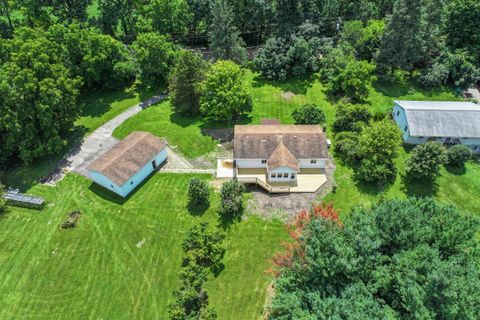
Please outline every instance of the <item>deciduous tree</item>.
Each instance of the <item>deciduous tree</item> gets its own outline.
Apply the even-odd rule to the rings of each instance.
[[[152,32],[150,33],[140,34],[132,45],[132,48],[135,53],[135,57],[139,67],[141,79],[146,82],[160,82],[166,80],[171,69],[174,65],[176,57],[176,48],[165,36]]]
[[[225,121],[232,124],[242,116],[252,111],[252,99],[249,93],[248,85],[245,76],[245,71],[238,65],[231,61],[219,60],[211,67],[201,85],[201,89],[200,108],[201,112],[209,118],[216,121]]]
[[[435,177],[439,174],[441,166],[447,162],[445,146],[438,142],[426,142],[426,143],[418,145],[413,149],[410,156],[406,162],[406,173],[409,178],[414,179],[430,179]]]

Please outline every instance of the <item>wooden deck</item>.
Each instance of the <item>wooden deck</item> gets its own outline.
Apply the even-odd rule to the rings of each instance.
[[[260,186],[270,193],[286,193],[290,192],[301,193],[312,193],[316,191],[327,182],[327,177],[322,169],[302,169],[297,175],[296,181],[288,182],[267,182],[265,169],[256,169],[238,169],[236,177],[240,182],[247,183],[254,183]]]

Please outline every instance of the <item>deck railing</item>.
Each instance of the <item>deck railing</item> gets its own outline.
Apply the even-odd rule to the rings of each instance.
[[[290,192],[290,187],[286,186],[287,187],[272,186],[260,179],[256,177],[237,177],[237,181],[244,183],[256,183],[254,184],[259,185],[263,188],[270,193],[286,193]]]

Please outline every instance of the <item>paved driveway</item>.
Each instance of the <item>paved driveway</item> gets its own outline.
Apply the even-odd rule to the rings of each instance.
[[[127,119],[135,115],[144,109],[166,98],[166,95],[155,96],[148,100],[140,103],[128,109],[119,115],[104,124],[82,140],[77,148],[68,154],[66,158],[59,166],[56,171],[45,184],[54,184],[63,178],[64,174],[69,171],[74,171],[84,176],[88,176],[87,168],[89,164],[98,158],[104,153],[110,149],[119,142],[117,139],[112,136],[113,131]]]

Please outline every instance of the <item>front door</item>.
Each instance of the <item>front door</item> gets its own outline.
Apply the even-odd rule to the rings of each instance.
[[[153,160],[152,163],[153,169],[156,169],[157,167],[157,165],[156,160]]]

